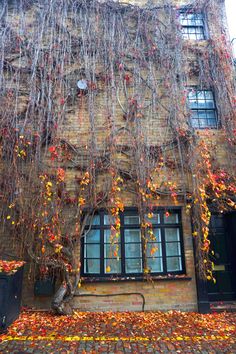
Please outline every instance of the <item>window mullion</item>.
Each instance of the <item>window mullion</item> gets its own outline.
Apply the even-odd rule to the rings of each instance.
[[[105,275],[104,266],[105,263],[104,262],[105,244],[104,241],[104,213],[103,210],[100,214],[100,273],[101,275]]]
[[[185,257],[184,241],[183,236],[183,231],[182,218],[180,219],[181,221],[179,227],[179,234],[180,238],[179,239],[180,243],[181,259],[182,271],[185,272],[186,272]],[[179,214],[179,218],[181,217]]]
[[[147,256],[146,258],[147,252],[147,244],[146,235],[146,231],[144,231],[145,233],[145,238],[142,237],[142,233],[141,228],[140,226],[141,243],[141,253],[142,261],[141,259],[142,268],[143,272],[147,267]],[[145,249],[145,242],[146,244],[146,252]]]
[[[84,253],[85,255],[84,249],[85,245],[84,238],[83,236],[81,240],[80,254],[80,258],[82,261],[81,263],[82,267],[82,274],[86,272],[84,270],[85,268],[85,260]]]
[[[165,230],[163,226],[160,227],[161,233],[161,237],[162,253],[163,269],[163,273],[167,273],[167,268],[166,251],[165,234]]]
[[[121,274],[125,275],[125,245],[124,228],[124,213],[121,213],[120,216],[120,225],[121,223],[120,232],[120,238],[121,256]]]

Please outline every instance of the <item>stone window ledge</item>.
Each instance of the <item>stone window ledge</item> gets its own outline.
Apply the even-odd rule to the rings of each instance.
[[[82,283],[105,282],[114,282],[135,281],[191,281],[192,277],[185,275],[166,275],[160,276],[156,275],[150,276],[151,275],[147,276],[140,276],[132,277],[134,276],[128,277],[101,277],[81,277]]]

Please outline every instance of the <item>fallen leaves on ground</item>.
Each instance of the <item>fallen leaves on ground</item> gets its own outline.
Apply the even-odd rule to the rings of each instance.
[[[18,319],[10,326],[7,333],[0,336],[0,341],[15,339],[34,340],[53,340],[78,341],[82,340],[87,341],[93,340],[104,341],[108,340],[115,341],[119,340],[128,341],[132,340],[143,341],[153,340],[176,341],[198,341],[220,340],[234,342],[236,337],[236,314],[232,313],[216,313],[204,315],[196,313],[187,313],[175,311],[163,312],[125,312],[121,313],[107,312],[94,313],[88,312],[75,312],[73,316],[57,316],[50,312],[31,312],[23,311]]]

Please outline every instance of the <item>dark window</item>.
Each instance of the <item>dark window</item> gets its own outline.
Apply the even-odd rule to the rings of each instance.
[[[187,39],[200,40],[206,39],[205,38],[205,30],[203,14],[199,13],[180,13],[180,22],[182,26],[182,29],[183,37]]]
[[[189,107],[191,111],[191,123],[192,127],[197,128],[217,128],[219,124],[218,123],[217,113],[215,103],[213,92],[210,90],[194,90],[194,89],[188,92],[188,101]]]
[[[95,215],[86,227],[85,235],[82,239],[82,276],[100,276],[109,277],[113,275],[119,276],[129,276],[142,275],[144,270],[144,247],[146,250],[146,258],[147,262],[146,267],[152,274],[163,274],[172,273],[177,274],[184,273],[183,248],[181,225],[181,217],[180,210],[175,209],[167,216],[163,210],[155,212],[145,219],[152,224],[152,227],[147,229],[147,239],[145,248],[145,241],[141,238],[140,219],[136,210],[128,210],[120,214],[120,232],[117,232],[112,226],[113,221],[111,216],[102,211]]]

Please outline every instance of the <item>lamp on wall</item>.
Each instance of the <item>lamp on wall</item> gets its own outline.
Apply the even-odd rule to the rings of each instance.
[[[87,85],[87,81],[84,79],[79,80],[77,82],[77,86],[79,90],[84,90],[82,91],[87,90],[88,86]]]

